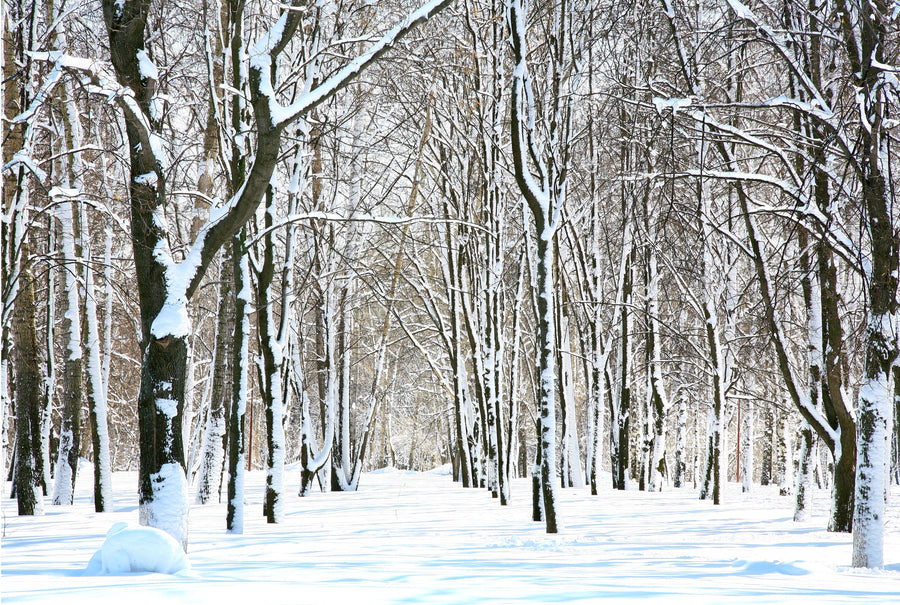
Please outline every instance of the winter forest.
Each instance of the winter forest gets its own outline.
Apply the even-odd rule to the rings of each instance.
[[[252,516],[282,524],[286,504],[324,492],[365,492],[367,472],[385,468],[424,471],[448,464],[456,487],[488,490],[498,507],[526,500],[542,530],[554,535],[567,521],[558,503],[566,490],[663,492],[690,487],[715,506],[723,502],[729,481],[745,492],[776,484],[799,522],[807,518],[814,489],[828,493],[827,531],[852,534],[852,567],[883,568],[891,486],[900,483],[900,207],[895,206],[900,152],[900,4],[895,0],[284,0],[3,0],[1,471],[21,517],[72,505],[76,478],[91,476],[94,511],[111,511],[113,473],[130,471],[140,524],[165,531],[188,551],[191,507],[227,503],[220,530],[240,534]],[[260,507],[244,506],[250,472],[265,476]]]

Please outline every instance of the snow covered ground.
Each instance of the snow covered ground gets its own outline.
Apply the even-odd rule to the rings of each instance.
[[[884,571],[851,570],[851,537],[824,532],[828,495],[817,491],[814,512],[809,522],[793,523],[790,498],[777,496],[777,488],[756,488],[746,496],[737,484],[727,485],[722,507],[699,501],[695,489],[669,490],[661,494],[605,491],[593,498],[587,490],[560,489],[562,533],[550,537],[531,519],[529,482],[514,481],[512,505],[503,509],[485,490],[462,490],[441,472],[416,473],[388,470],[364,475],[357,493],[316,493],[305,499],[290,496],[283,525],[267,525],[262,515],[263,473],[249,474],[245,534],[232,536],[224,531],[225,505],[193,506],[190,523],[190,571],[175,575],[155,574],[85,575],[85,568],[115,522],[137,523],[136,473],[117,473],[114,478],[116,513],[95,514],[90,500],[90,472],[81,472],[73,508],[45,506],[45,517],[18,518],[14,500],[4,499],[0,586],[3,603],[112,603],[125,605],[195,603],[262,605],[288,604],[455,603],[545,603],[633,599],[699,603],[848,603],[900,603],[900,491],[895,488],[887,522]]]

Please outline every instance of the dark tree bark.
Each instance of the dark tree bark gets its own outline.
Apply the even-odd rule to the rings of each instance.
[[[556,503],[556,387],[555,348],[556,340],[555,311],[554,250],[558,227],[558,213],[565,200],[566,181],[568,162],[568,130],[571,109],[563,97],[562,80],[570,59],[566,51],[570,42],[568,4],[564,2],[555,6],[550,37],[550,57],[548,101],[556,111],[550,111],[550,123],[543,125],[551,132],[557,133],[549,149],[540,148],[535,139],[534,100],[530,93],[532,79],[528,69],[526,15],[518,0],[508,3],[508,22],[515,66],[510,98],[511,110],[511,145],[516,184],[531,214],[536,236],[536,305],[538,393],[538,446],[541,450],[540,475],[540,490],[545,524],[547,533],[558,533]],[[531,172],[530,163],[535,165],[538,177]]]
[[[630,313],[627,307],[631,300],[633,287],[633,283],[631,266],[633,259],[633,255],[627,255],[625,263],[623,289],[623,301],[626,307],[621,311],[620,326],[620,346],[618,367],[619,393],[619,401],[615,403],[617,410],[615,416],[618,424],[610,429],[617,432],[617,437],[610,453],[612,462],[613,474],[613,488],[620,490],[626,490],[629,462],[629,440],[631,429],[631,390],[628,372],[630,352],[629,341],[629,317]]]
[[[19,515],[38,515],[43,513],[41,471],[34,453],[40,450],[40,406],[43,381],[39,366],[40,354],[37,346],[35,312],[34,280],[30,264],[30,251],[28,243],[24,243],[20,252],[19,279],[19,292],[14,305],[13,321],[14,359],[14,391],[16,406],[16,440],[15,485]]]
[[[882,567],[886,498],[886,474],[889,453],[886,449],[893,395],[890,385],[893,365],[898,356],[897,325],[898,265],[900,261],[900,235],[896,226],[893,194],[888,191],[890,168],[888,163],[887,94],[884,84],[887,64],[897,60],[896,45],[888,42],[896,39],[896,28],[889,23],[896,18],[893,5],[885,0],[855,2],[856,23],[851,24],[849,19],[841,19],[843,37],[860,106],[862,124],[859,133],[860,163],[858,173],[862,191],[866,233],[870,245],[871,263],[865,267],[868,309],[864,375],[857,406],[857,464],[854,503],[852,564],[856,567]],[[846,0],[838,0],[837,8],[847,15]]]
[[[248,357],[249,324],[246,308],[250,301],[246,299],[248,272],[248,260],[245,256],[244,243],[247,234],[245,229],[232,241],[232,260],[236,295],[235,300],[233,343],[231,408],[229,421],[228,442],[228,493],[226,527],[229,532],[243,533],[244,521],[244,513],[243,508],[246,442],[245,435],[245,416],[247,403]]]
[[[227,446],[227,425],[229,417],[231,389],[232,345],[234,334],[234,292],[233,288],[234,274],[230,244],[223,255],[219,277],[217,324],[214,345],[210,405],[207,415],[206,430],[197,481],[197,504],[204,504],[220,499],[222,477]]]
[[[45,379],[41,374],[35,314],[35,289],[30,246],[26,233],[19,233],[19,212],[28,212],[26,174],[24,167],[20,166],[2,175],[2,212],[13,220],[3,220],[0,229],[2,244],[0,286],[3,298],[2,350],[4,362],[12,352],[12,392],[16,417],[14,459],[10,472],[14,474],[13,490],[17,501],[19,515],[38,515],[43,513],[43,461],[41,454],[40,408]],[[3,27],[3,104],[2,161],[6,166],[24,146],[24,126],[7,121],[20,114],[29,103],[28,92],[30,87],[23,84],[31,72],[30,59],[26,52],[32,45],[30,34],[36,15],[36,4],[27,13],[25,3],[17,2],[5,16],[14,27]],[[7,405],[7,393],[1,393],[0,404]],[[14,299],[10,287],[19,288]],[[5,305],[12,300],[12,310]],[[0,369],[7,371],[6,363]],[[5,386],[5,375],[1,382]]]

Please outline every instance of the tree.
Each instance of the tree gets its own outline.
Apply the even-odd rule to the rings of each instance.
[[[169,247],[162,212],[166,205],[166,159],[160,135],[161,126],[156,87],[159,75],[147,52],[147,28],[150,0],[122,3],[106,0],[102,4],[116,78],[126,92],[115,97],[124,115],[129,144],[131,170],[129,187],[133,247],[141,311],[142,373],[138,405],[141,430],[141,464],[140,497],[142,523],[165,529],[186,545],[186,488],[181,424],[185,395],[188,338],[191,328],[186,308],[214,256],[250,219],[265,194],[279,157],[281,137],[285,128],[344,87],[414,27],[449,4],[449,0],[431,2],[409,16],[360,56],[286,107],[279,104],[275,94],[279,88],[273,67],[304,17],[300,10],[283,10],[275,24],[249,51],[248,82],[255,126],[255,154],[245,179],[235,188],[234,197],[213,211],[182,262],[176,263]],[[296,8],[305,3],[298,0],[291,5]]]
[[[866,234],[870,248],[871,261],[864,265],[868,303],[864,379],[858,398],[856,489],[853,520],[853,567],[883,567],[883,542],[887,468],[889,461],[888,436],[893,403],[892,366],[898,354],[897,327],[898,264],[900,260],[900,238],[892,210],[892,197],[886,184],[889,172],[886,121],[889,112],[886,75],[890,75],[896,92],[897,86],[890,64],[898,61],[897,47],[889,44],[890,36],[896,35],[896,26],[892,27],[894,8],[884,1],[849,3],[844,0],[837,0],[838,9],[847,17],[841,20],[842,32],[859,104],[861,121],[858,137],[860,156],[856,170],[861,186]]]
[[[5,420],[7,403],[7,371],[13,369],[12,391],[15,404],[15,489],[19,515],[39,515],[43,513],[43,464],[41,456],[41,402],[44,378],[41,373],[35,313],[35,293],[31,237],[33,226],[30,208],[30,179],[47,177],[32,158],[35,130],[21,117],[27,113],[32,115],[41,107],[43,99],[36,99],[26,76],[32,74],[33,64],[29,53],[33,42],[32,29],[36,27],[38,16],[33,4],[30,11],[23,3],[16,3],[12,16],[4,12],[6,20],[3,25],[4,86],[3,172],[11,174],[2,180],[2,323],[2,393],[3,415]],[[22,78],[16,76],[16,67],[21,69]],[[7,364],[11,355],[13,364],[11,369]]]
[[[572,91],[576,84],[577,48],[572,47],[574,39],[572,5],[565,1],[553,4],[548,32],[546,78],[548,87],[543,97],[542,115],[538,116],[529,62],[527,17],[519,0],[510,0],[507,5],[508,23],[514,63],[512,88],[510,97],[512,156],[516,184],[531,214],[536,235],[535,266],[537,346],[538,352],[538,435],[540,456],[540,497],[547,533],[556,533],[558,529],[556,514],[556,370],[555,365],[556,345],[554,255],[561,212],[565,204],[570,156],[570,131],[572,123]]]

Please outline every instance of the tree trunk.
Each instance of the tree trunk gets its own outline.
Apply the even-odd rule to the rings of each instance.
[[[740,453],[739,459],[740,473],[743,493],[749,493],[752,487],[755,438],[754,433],[755,410],[753,405],[750,401],[739,404],[744,408],[740,421],[741,424],[739,429],[740,433],[739,441]]]
[[[794,483],[793,462],[793,431],[791,428],[789,415],[785,410],[779,414],[777,430],[778,438],[777,459],[778,463],[777,474],[780,495],[790,495]]]
[[[217,318],[212,365],[212,382],[210,398],[210,406],[208,410],[197,483],[197,504],[206,504],[214,500],[219,502],[227,445],[226,439],[227,435],[226,426],[230,416],[228,403],[231,395],[231,370],[233,362],[232,346],[234,335],[234,267],[231,248],[228,244],[222,259],[219,281]]]
[[[895,485],[900,485],[900,368],[896,361],[893,368],[894,390],[894,399],[893,422],[891,446],[891,482]]]
[[[538,361],[539,383],[539,419],[538,446],[541,451],[541,499],[547,533],[557,533],[556,506],[556,442],[555,380],[554,355],[555,328],[553,320],[554,285],[552,281],[553,255],[553,242],[548,240],[545,234],[551,230],[544,222],[544,217],[535,215],[535,225],[539,236],[537,240],[537,276],[538,298],[537,314],[539,357]]]
[[[681,396],[678,400],[678,407],[675,449],[675,456],[673,480],[673,486],[677,488],[685,486],[686,480],[687,452],[686,442],[687,434],[687,402],[685,397]]]
[[[620,318],[620,347],[618,359],[617,376],[619,383],[619,395],[615,411],[616,425],[610,429],[616,432],[614,447],[611,451],[613,468],[613,484],[615,489],[622,490],[627,489],[627,480],[629,464],[629,444],[631,417],[631,390],[629,374],[629,362],[631,351],[629,343],[630,339],[630,323],[631,314],[628,309],[632,299],[632,271],[631,267],[633,254],[629,253],[625,257],[625,265],[623,276],[622,294],[623,307]]]
[[[647,337],[645,345],[648,357],[647,372],[647,386],[648,438],[649,442],[648,455],[648,491],[661,491],[665,470],[665,415],[668,404],[663,380],[662,363],[660,351],[659,290],[659,275],[656,249],[657,241],[655,222],[648,217],[648,230],[651,240],[647,254]]]
[[[51,495],[50,488],[52,483],[51,440],[53,428],[53,407],[56,384],[56,367],[54,350],[56,346],[48,346],[46,358],[46,372],[41,407],[41,445],[36,462],[41,470],[43,495]],[[56,338],[55,324],[57,320],[56,303],[56,282],[55,271],[47,269],[47,302],[45,336],[45,343],[56,343]],[[49,215],[47,224],[48,236],[48,250],[54,250],[56,246],[55,230],[53,226],[53,218]]]
[[[18,271],[19,293],[15,300],[12,323],[14,347],[14,380],[13,387],[16,405],[16,439],[15,484],[19,515],[43,515],[43,505],[41,479],[42,468],[38,467],[34,451],[40,447],[40,406],[42,383],[39,366],[40,357],[37,346],[35,314],[34,280],[31,268],[30,248],[27,242],[22,242]]]
[[[452,336],[449,357],[452,375],[456,445],[460,463],[460,477],[463,487],[475,487],[476,483],[470,445],[471,433],[469,426],[465,394],[465,365],[462,350],[462,337],[459,317],[461,310],[459,285],[460,263],[459,241],[454,242],[449,225],[446,230],[448,289],[449,301],[450,327]],[[445,202],[444,207],[445,216],[449,216],[449,210]]]
[[[226,528],[231,533],[242,534],[244,529],[244,511],[243,506],[246,470],[245,416],[248,403],[248,378],[250,324],[246,306],[252,303],[249,299],[249,264],[244,247],[246,228],[232,240],[232,258],[235,287],[235,310],[233,348],[231,410],[228,435],[229,440],[228,493]]]
[[[773,409],[767,406],[763,411],[764,421],[762,447],[762,456],[760,472],[760,485],[767,486],[772,482],[773,458],[773,451],[772,445],[774,432]]]
[[[107,391],[102,375],[99,329],[96,306],[96,295],[91,264],[88,262],[85,267],[85,294],[84,323],[85,348],[88,354],[86,392],[90,415],[94,461],[94,504],[96,513],[112,511],[113,498],[108,419]]]
[[[815,436],[811,427],[803,420],[799,435],[801,445],[798,470],[796,481],[796,489],[793,521],[803,521],[808,520],[812,503],[812,490],[813,486],[812,477],[814,469],[813,456],[815,448]]]
[[[888,28],[893,8],[886,0],[859,3],[857,31],[843,21],[845,42],[850,55],[864,128],[860,129],[859,151],[861,156],[860,179],[865,210],[866,227],[871,247],[871,263],[864,265],[868,307],[864,375],[858,398],[856,478],[853,521],[853,567],[883,567],[883,543],[887,489],[885,482],[889,454],[886,447],[893,402],[892,367],[898,353],[897,328],[898,263],[900,259],[900,239],[894,219],[893,196],[887,189],[887,180],[891,174],[888,162],[887,95],[883,83],[889,68],[884,64],[890,62],[885,47],[889,41]],[[839,0],[838,7],[846,12],[845,1]],[[856,47],[857,34],[860,48]]]
[[[80,286],[78,278],[80,271],[80,226],[78,218],[78,209],[73,202],[63,202],[58,209],[61,226],[64,268],[63,272],[67,305],[63,322],[63,330],[66,339],[63,384],[63,406],[56,466],[53,505],[72,505],[74,496],[74,490],[81,445],[81,422],[83,398],[83,363],[81,329]]]
[[[575,381],[568,321],[568,316],[564,313],[560,313],[559,334],[560,349],[557,358],[560,370],[560,385],[559,392],[561,396],[562,426],[562,483],[562,487],[583,487],[584,483],[583,478],[584,472],[581,466],[581,458],[577,428],[578,421],[575,398]]]
[[[265,409],[267,460],[267,472],[264,505],[264,513],[268,523],[279,523],[284,519],[283,480],[285,456],[284,411],[286,403],[283,376],[284,343],[276,326],[272,285],[275,270],[274,259],[274,241],[272,232],[274,217],[273,193],[271,187],[266,194],[266,209],[264,221],[265,234],[262,266],[256,280],[257,295],[259,346],[262,363],[260,387]],[[291,312],[282,302],[282,314]],[[293,284],[283,283],[282,288],[290,288]]]

